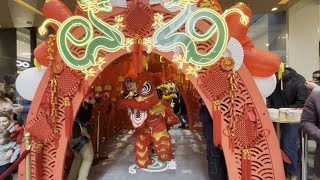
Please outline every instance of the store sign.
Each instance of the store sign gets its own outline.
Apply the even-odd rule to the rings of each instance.
[[[16,60],[16,64],[17,68],[21,68],[25,69],[26,68],[30,68],[31,66],[31,62],[24,61],[20,60]]]

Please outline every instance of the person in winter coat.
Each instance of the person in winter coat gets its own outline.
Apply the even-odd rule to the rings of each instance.
[[[320,179],[320,170],[319,172],[320,164],[320,91],[315,91],[310,94],[310,95],[307,100],[305,105],[303,111],[301,118],[301,126],[304,132],[311,136],[317,142],[317,146],[315,156],[314,162],[315,174],[318,177],[315,179]]]
[[[174,104],[173,111],[176,116],[177,116],[181,115],[179,114],[181,109],[180,98],[181,95],[178,93],[176,93],[177,97],[178,98],[174,98],[173,101]]]
[[[23,133],[23,128],[16,122],[7,114],[5,113],[1,113],[0,111],[0,130],[8,130],[10,133],[11,140],[12,140],[18,144],[21,144],[22,142],[24,131]]]
[[[79,110],[75,121],[73,127],[73,136],[69,143],[69,145],[73,151],[74,157],[68,177],[68,180],[87,180],[92,163],[93,163],[94,153],[92,142],[90,139],[90,136],[88,132],[87,125],[90,120],[92,115],[93,105],[95,103],[95,99],[93,98],[87,102],[83,102],[83,103]]]
[[[180,99],[180,110],[181,118],[179,119],[181,124],[179,127],[180,128],[184,129],[188,127],[188,117],[186,105],[182,96],[181,94]]]
[[[313,80],[305,82],[305,86],[308,87],[306,88],[312,91],[320,91],[320,70],[313,72],[312,79]]]
[[[316,117],[312,117],[317,112],[316,107],[315,100],[319,101],[320,97],[318,97],[314,94],[320,94],[318,93],[312,93],[315,92],[320,92],[320,70],[313,72],[312,76],[312,80],[305,83],[307,89],[311,91],[311,93],[308,98],[305,105],[302,117],[301,118],[301,124],[303,131],[309,135],[308,139],[316,140],[317,143],[315,153],[314,151],[315,156],[314,161],[314,169],[315,175],[316,176],[311,179],[320,179],[320,171],[317,170],[320,168],[320,147],[319,136],[317,142],[317,138],[314,138],[314,133],[313,128],[317,129],[319,122],[320,119]],[[309,117],[312,119],[307,119],[305,118],[310,118]],[[310,95],[313,94],[312,96]]]
[[[282,83],[279,81],[275,90],[272,95],[267,98],[267,104],[268,108],[303,108],[305,102],[308,96],[308,91],[305,85],[306,80],[303,76],[299,75],[296,71],[291,68],[285,68],[282,79]],[[280,141],[281,147],[285,154],[290,158],[291,164],[284,163],[286,175],[288,179],[295,179],[299,176],[298,165],[298,150],[297,143],[299,135],[299,131],[300,125],[298,124],[281,124],[280,128],[281,132],[281,139]]]
[[[20,151],[20,145],[15,142],[11,140],[10,136],[10,132],[7,130],[0,130],[0,175],[4,173],[11,165],[13,163],[16,161],[19,155]],[[12,175],[10,175],[3,180],[13,180]]]
[[[23,98],[22,95],[21,97],[17,91],[15,91],[16,100],[16,104],[18,104],[22,105],[22,111],[19,113],[17,113],[17,120],[18,124],[22,126],[23,125],[25,124],[27,118],[31,105],[32,102]]]
[[[209,112],[206,106],[201,98],[198,101],[201,107],[200,108],[199,116],[201,121],[203,124],[203,135],[207,142],[207,152],[208,168],[208,172],[210,180],[227,180],[228,177],[227,172],[224,155],[222,150],[218,147],[214,146],[213,141],[213,121]]]

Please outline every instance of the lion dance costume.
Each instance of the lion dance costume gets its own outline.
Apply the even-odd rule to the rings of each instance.
[[[136,92],[138,95],[131,98],[121,99],[118,104],[120,108],[128,108],[130,119],[135,129],[134,137],[136,141],[135,147],[136,153],[136,164],[141,168],[145,168],[152,163],[150,159],[150,144],[153,144],[153,149],[158,157],[162,161],[168,161],[174,158],[173,154],[172,149],[171,139],[167,129],[167,125],[173,125],[179,122],[173,113],[168,102],[164,101],[161,96],[161,93],[157,92],[157,87],[161,85],[162,80],[160,75],[155,73],[143,72],[140,77],[136,79],[137,85]]]

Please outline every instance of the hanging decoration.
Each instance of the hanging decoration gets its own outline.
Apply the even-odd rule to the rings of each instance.
[[[31,121],[34,123],[29,124],[27,123],[25,127],[25,132],[29,132],[33,137],[32,139],[33,143],[33,147],[35,150],[35,155],[34,153],[35,159],[36,169],[35,171],[36,177],[41,177],[43,172],[42,159],[43,161],[43,150],[45,145],[49,143],[52,139],[55,139],[55,134],[53,130],[54,126],[53,122],[51,120],[50,116],[49,116],[44,113],[39,113],[37,117]]]
[[[59,130],[57,127],[58,105],[57,86],[56,76],[54,73],[54,65],[55,61],[54,56],[56,52],[55,49],[56,36],[54,35],[49,35],[48,46],[48,56],[47,58],[49,62],[49,70],[50,74],[49,76],[51,77],[50,84],[51,95],[50,100],[50,116],[53,123],[53,127],[54,137],[55,146],[57,147],[59,146],[59,142],[60,134]]]
[[[251,168],[252,168],[251,163],[251,148],[255,147],[256,145],[261,139],[270,134],[270,132],[265,130],[258,131],[258,121],[256,113],[253,107],[250,107],[250,106],[246,104],[243,108],[243,113],[238,119],[235,123],[236,127],[232,133],[234,134],[229,134],[230,137],[232,135],[235,141],[236,146],[240,148],[242,155],[241,164],[242,180],[250,180],[252,179]]]
[[[226,58],[222,58],[219,62],[219,64],[215,65],[204,71],[199,73],[200,77],[198,79],[198,84],[201,89],[205,94],[208,99],[212,102],[213,111],[214,127],[214,143],[217,147],[221,145],[222,125],[222,118],[221,111],[220,102],[223,98],[229,94],[231,98],[231,102],[233,103],[230,108],[231,120],[232,122],[229,127],[233,129],[235,118],[235,100],[234,102],[236,88],[236,84],[234,71],[234,67],[235,63],[231,57]]]
[[[229,140],[229,145],[232,151],[234,150],[234,145],[235,131],[237,128],[237,123],[236,106],[236,102],[235,100],[237,96],[236,95],[237,89],[236,75],[234,71],[232,71],[230,75],[229,82],[230,80],[230,97],[231,101],[230,114],[230,121],[227,130],[228,130]]]
[[[115,52],[121,49],[125,49],[129,51],[131,46],[134,45],[133,52],[133,57],[137,72],[141,72],[142,60],[142,45],[146,46],[149,53],[153,48],[163,52],[168,52],[177,49],[182,49],[181,54],[177,55],[175,61],[179,63],[179,68],[183,68],[183,64],[188,64],[188,73],[197,77],[197,74],[203,67],[212,65],[218,61],[225,51],[229,37],[228,32],[228,27],[225,18],[231,14],[237,13],[241,16],[241,22],[244,26],[248,24],[248,18],[241,10],[234,8],[230,9],[221,14],[215,10],[208,8],[203,8],[202,4],[195,12],[191,7],[197,4],[197,0],[186,2],[182,1],[174,2],[163,2],[164,8],[173,7],[177,7],[180,11],[179,15],[167,22],[163,23],[163,16],[158,13],[155,16],[148,6],[139,1],[132,3],[125,13],[124,17],[116,18],[116,22],[113,26],[101,20],[96,14],[99,12],[112,12],[112,7],[111,2],[107,0],[100,2],[94,0],[90,1],[84,0],[80,0],[79,5],[84,12],[87,12],[88,19],[81,16],[72,16],[63,22],[53,19],[47,19],[39,29],[40,34],[44,35],[47,31],[46,25],[53,24],[59,28],[57,35],[57,43],[59,52],[62,58],[68,66],[76,70],[80,70],[87,75],[86,78],[94,76],[96,72],[91,67],[100,66],[96,63],[103,57],[98,57],[98,52],[102,50],[108,52]],[[197,48],[197,43],[207,41],[216,34],[217,40],[212,49],[205,54],[198,52]],[[213,25],[203,34],[198,34],[194,28],[196,23],[201,20],[207,20]],[[73,55],[68,45],[70,41],[74,46],[86,47],[85,54],[81,57],[77,57]],[[81,40],[74,36],[69,32],[76,26],[80,26],[85,29],[85,35]],[[98,38],[93,36],[93,28],[98,29],[103,35]],[[151,38],[147,37],[148,33],[153,31],[152,26],[156,29]],[[176,32],[185,24],[185,32]],[[222,9],[213,1],[211,4],[219,9]],[[128,33],[128,38],[123,35]]]
[[[65,120],[65,134],[67,138],[70,138],[72,134],[72,129],[74,120],[73,117],[73,108],[72,103],[73,97],[77,91],[80,86],[80,79],[76,76],[76,72],[74,72],[70,69],[68,67],[64,69],[64,70],[57,78],[56,80],[58,85],[59,94],[63,97],[64,104]]]

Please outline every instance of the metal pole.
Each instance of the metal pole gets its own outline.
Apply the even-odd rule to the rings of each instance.
[[[97,126],[97,157],[99,157],[99,152],[100,138],[100,111],[98,111]]]
[[[304,140],[305,142],[304,138],[304,134],[302,130],[301,132],[301,147],[302,145],[301,149],[302,153],[301,151],[301,163],[302,163],[301,167],[302,165],[301,170],[302,174],[301,175],[301,180],[306,180],[305,177],[305,164],[304,166],[305,162],[305,155],[303,154],[305,154],[304,150],[305,152],[305,147],[304,147],[305,145]]]
[[[14,1],[21,5],[35,13],[41,16],[44,16],[42,12],[33,7],[25,2],[21,0],[16,0]]]
[[[304,169],[303,167],[304,171],[304,175],[303,173],[304,180],[307,180],[308,178],[308,136],[305,132],[304,137],[304,165],[303,163]]]
[[[28,153],[28,155],[26,157],[25,164],[26,162],[25,167],[25,176],[26,180],[31,180],[31,160],[30,153]],[[31,137],[30,133],[26,133],[24,136],[25,140],[25,149],[30,150],[31,146]]]
[[[278,143],[280,144],[281,140],[281,136],[280,127],[280,123],[279,122],[275,122],[276,124],[276,131],[278,139]]]

